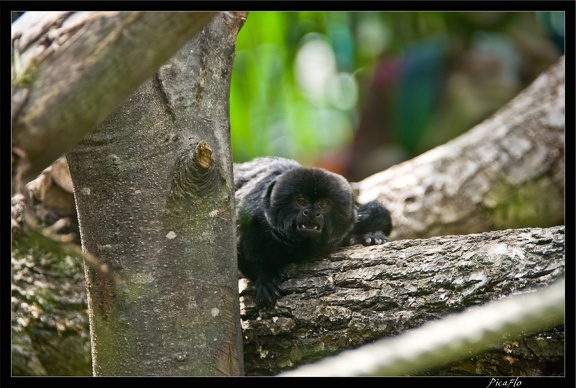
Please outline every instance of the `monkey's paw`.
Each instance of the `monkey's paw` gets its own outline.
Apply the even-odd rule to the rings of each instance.
[[[370,232],[364,234],[356,235],[352,235],[350,238],[349,245],[361,244],[365,246],[374,245],[382,245],[388,241],[388,237],[384,233],[380,231]]]
[[[285,279],[285,275],[283,273],[279,273],[276,277],[272,278],[262,278],[258,279],[255,283],[255,301],[257,306],[261,307],[274,305],[278,297],[282,297],[283,292],[279,285],[280,282]]]

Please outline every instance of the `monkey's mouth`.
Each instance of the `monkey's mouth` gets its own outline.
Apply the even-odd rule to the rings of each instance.
[[[297,230],[300,232],[308,233],[313,234],[320,233],[322,230],[322,226],[318,224],[310,222],[308,223],[299,223],[297,226]]]

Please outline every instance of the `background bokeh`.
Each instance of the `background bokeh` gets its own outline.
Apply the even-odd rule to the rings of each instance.
[[[352,180],[359,180],[452,139],[477,124],[503,106],[560,57],[564,51],[564,12],[251,12],[238,37],[231,92],[231,127],[234,161],[239,163],[265,154],[293,158],[304,164],[324,167],[341,174]]]

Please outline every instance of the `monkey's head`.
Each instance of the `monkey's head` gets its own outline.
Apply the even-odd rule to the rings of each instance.
[[[318,239],[326,242],[333,243],[342,239],[352,226],[354,219],[354,202],[352,190],[349,183],[342,176],[317,168],[298,167],[280,174],[268,188],[265,201],[266,207],[266,217],[271,226],[278,232],[291,239],[297,238]]]

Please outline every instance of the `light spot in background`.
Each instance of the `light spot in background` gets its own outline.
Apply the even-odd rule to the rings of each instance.
[[[356,38],[355,42],[359,54],[371,58],[377,58],[384,50],[388,45],[390,41],[390,32],[386,24],[382,22],[376,14],[367,13],[358,25],[356,32]]]
[[[329,101],[337,108],[343,110],[349,110],[354,108],[358,99],[358,85],[356,79],[349,73],[341,73],[331,76],[327,85],[327,96]]]
[[[336,74],[336,61],[334,53],[330,45],[319,34],[308,34],[303,39],[304,43],[297,54],[295,62],[295,73],[298,84],[306,97],[312,102],[320,104],[324,102],[329,80]]]

